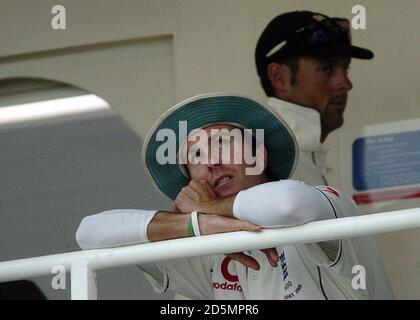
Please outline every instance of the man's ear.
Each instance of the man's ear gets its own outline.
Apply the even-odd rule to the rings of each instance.
[[[289,67],[283,64],[275,63],[277,62],[271,62],[267,67],[267,75],[275,92],[277,96],[281,96],[283,94],[287,94],[290,89],[291,83],[291,71]]]
[[[256,148],[256,166],[258,166],[258,171],[262,173],[263,172],[264,172],[267,166],[267,152],[265,146],[262,144],[258,144]]]
[[[267,165],[267,153],[265,148],[263,144],[259,143],[261,144],[257,144],[256,148],[255,157],[255,165],[252,167],[247,167],[245,170],[245,174],[248,175],[262,175]]]

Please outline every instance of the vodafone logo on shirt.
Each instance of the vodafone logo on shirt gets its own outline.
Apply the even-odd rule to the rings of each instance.
[[[228,267],[232,259],[229,257],[225,257],[222,262],[221,265],[221,272],[223,276],[223,278],[228,281],[226,281],[222,283],[217,282],[213,282],[213,287],[214,289],[218,289],[232,291],[237,291],[242,292],[242,289],[238,282],[239,280],[238,276],[230,272]]]
[[[239,280],[237,275],[233,275],[229,272],[228,268],[229,264],[232,259],[229,257],[225,257],[221,265],[221,271],[223,276],[227,281],[234,282],[238,282]]]

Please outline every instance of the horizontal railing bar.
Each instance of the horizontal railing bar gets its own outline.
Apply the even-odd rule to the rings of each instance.
[[[96,270],[133,265],[137,265],[178,258],[184,258],[197,256],[237,252],[255,249],[273,247],[301,243],[308,243],[340,239],[420,228],[420,208],[410,209],[329,220],[315,221],[299,226],[271,229],[265,229],[258,233],[250,232],[236,232],[211,235],[193,238],[186,238],[113,248],[88,250],[66,253],[10,261],[0,262],[0,282],[25,279],[41,276],[50,275],[52,266],[62,265],[68,273],[71,269],[71,265],[81,261],[87,261],[90,270]]]

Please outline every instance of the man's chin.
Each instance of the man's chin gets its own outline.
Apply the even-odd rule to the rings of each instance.
[[[341,116],[338,116],[337,123],[337,129],[343,126],[344,122],[344,119],[343,114],[343,113],[339,115]]]
[[[236,193],[237,192],[227,191],[222,191],[220,192],[215,192],[216,196],[219,198],[224,198],[232,195]]]
[[[238,188],[228,188],[220,190],[215,190],[215,194],[216,194],[218,198],[222,198],[230,196],[237,193],[242,190],[235,190]]]
[[[343,126],[344,122],[344,120],[342,117],[339,119],[336,120],[338,121],[335,121],[333,126],[333,130],[335,130]]]
[[[321,123],[323,130],[330,132],[335,130],[343,126],[344,122],[344,120],[343,115],[335,115],[335,117],[330,117],[321,122]]]

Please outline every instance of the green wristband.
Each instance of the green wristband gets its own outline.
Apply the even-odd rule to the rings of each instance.
[[[195,235],[193,230],[192,219],[190,214],[190,217],[188,221],[187,232],[189,237],[195,237]]]
[[[188,223],[187,230],[188,236],[191,237],[201,236],[197,218],[202,213],[198,211],[193,211],[190,216]]]

